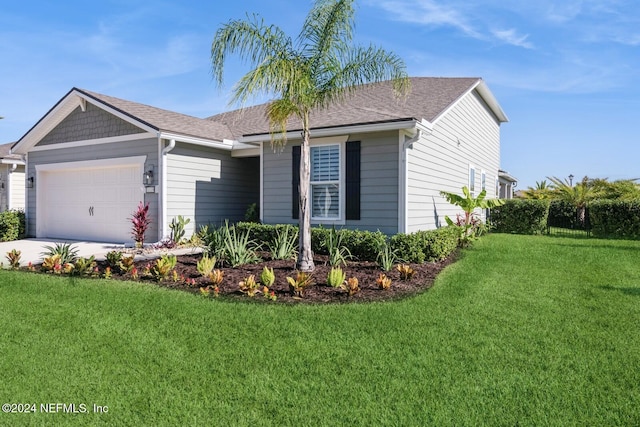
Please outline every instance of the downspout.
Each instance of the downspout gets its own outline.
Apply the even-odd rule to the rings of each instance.
[[[6,196],[7,202],[7,207],[9,210],[13,209],[12,190],[11,192],[12,184],[12,175],[15,171],[17,168],[17,164],[13,163],[7,173],[6,187],[5,189],[7,197]]]
[[[175,139],[170,139],[168,145],[161,150],[160,158],[159,160],[161,164],[161,187],[160,191],[161,221],[161,225],[160,229],[161,233],[161,239],[168,235],[167,224],[168,219],[167,210],[167,166],[166,155],[175,148],[176,144]]]
[[[407,150],[412,147],[413,144],[421,139],[422,135],[422,130],[418,128],[415,136],[401,143],[400,156],[400,169],[399,173],[400,177],[399,188],[399,194],[398,223],[399,221],[398,233],[407,233],[408,211],[408,155]]]

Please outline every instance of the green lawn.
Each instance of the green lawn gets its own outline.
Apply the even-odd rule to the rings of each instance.
[[[0,425],[42,424],[169,425],[364,425],[522,425],[640,425],[640,242],[501,235],[490,235],[477,242],[459,261],[443,272],[432,290],[411,299],[366,305],[294,306],[221,302],[145,285],[112,281],[79,280],[3,271],[0,276],[0,402],[42,404],[53,403],[84,404],[90,413],[94,404],[108,407],[107,414],[0,414]]]

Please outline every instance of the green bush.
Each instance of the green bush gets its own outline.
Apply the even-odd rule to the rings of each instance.
[[[504,233],[529,234],[542,234],[546,230],[549,207],[549,202],[542,200],[530,200],[508,199],[503,206],[495,207],[491,210],[491,221],[494,231]],[[573,211],[575,217],[575,208]]]
[[[579,229],[583,228],[579,223],[576,206],[567,201],[561,200],[552,200],[549,205],[549,210],[547,224],[553,227],[559,227],[571,229]]]
[[[11,241],[20,239],[25,236],[25,215],[23,211],[17,210],[8,210],[0,213],[0,241]]]
[[[362,261],[375,261],[379,252],[385,243],[386,237],[382,232],[378,231],[373,232],[361,230],[341,229],[337,231],[340,237],[342,246],[346,247],[353,258]],[[328,255],[329,241],[331,233],[331,228],[318,227],[311,230],[311,240],[313,251],[319,254]]]
[[[632,201],[622,201],[600,200],[591,203],[589,206],[589,216],[591,224],[591,232],[595,237],[610,238],[625,238],[636,239],[640,238],[640,200]]]
[[[390,241],[391,249],[396,251],[398,258],[404,262],[413,263],[422,263],[426,261],[437,261],[445,258],[455,251],[458,246],[461,233],[460,228],[456,226],[450,226],[432,230],[424,230],[409,234],[398,234],[392,237]]]

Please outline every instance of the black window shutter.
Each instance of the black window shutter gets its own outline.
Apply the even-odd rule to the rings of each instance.
[[[361,143],[357,141],[355,142],[347,142],[346,147],[346,185],[345,189],[346,199],[346,220],[360,220],[360,172],[361,160],[360,162]]]
[[[292,219],[299,219],[299,184],[300,170],[301,146],[293,146],[292,149]]]

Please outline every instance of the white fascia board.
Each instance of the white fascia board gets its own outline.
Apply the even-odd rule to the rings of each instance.
[[[84,140],[55,144],[39,146],[35,146],[30,150],[31,152],[46,151],[69,148],[85,147],[88,146],[123,142],[127,142],[135,140],[147,139],[156,137],[156,133],[141,133],[139,134],[135,134],[88,140]]]
[[[173,139],[177,141],[189,144],[198,145],[225,150],[231,151],[233,147],[233,142],[229,140],[218,141],[183,135],[166,132],[160,132],[159,135],[160,138],[169,140]]]
[[[447,115],[451,109],[452,109],[463,99],[474,90],[477,90],[480,95],[500,122],[508,122],[508,119],[504,112],[491,92],[486,84],[482,79],[478,79],[478,81],[469,88],[458,98],[444,110],[433,120],[432,125],[439,121],[443,117]]]
[[[0,162],[2,164],[9,164],[14,165],[12,164],[19,165],[25,165],[25,162],[21,160],[15,159],[2,159]]]
[[[313,139],[347,134],[377,132],[390,130],[409,129],[414,128],[418,122],[415,120],[404,120],[404,121],[377,123],[373,124],[355,125],[318,129],[311,129],[311,136]],[[270,140],[271,136],[269,133],[245,136],[240,138],[239,142],[245,143],[258,142]],[[286,132],[286,139],[295,139],[301,137],[299,129],[298,131]],[[281,135],[276,135],[276,137],[281,137]]]

